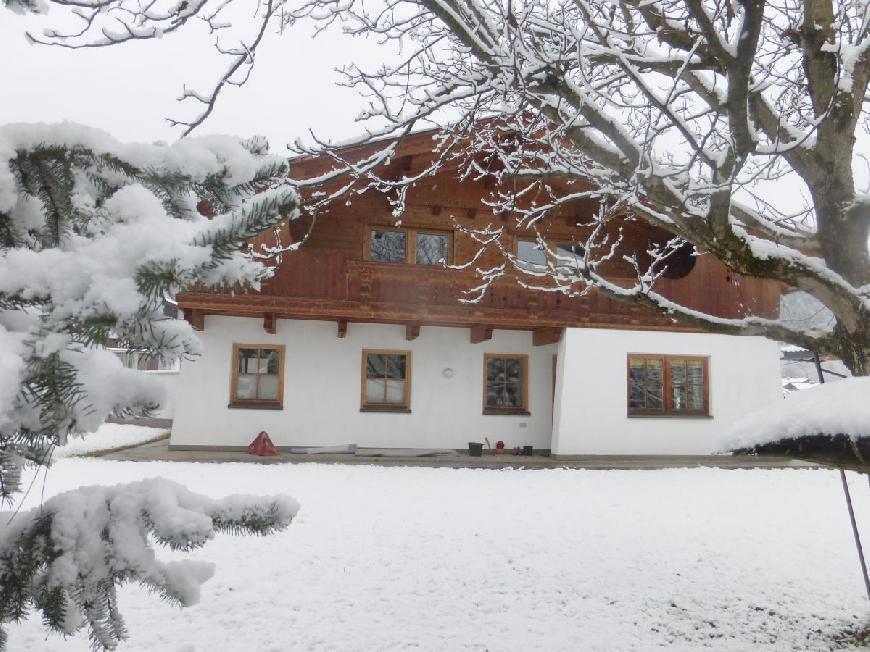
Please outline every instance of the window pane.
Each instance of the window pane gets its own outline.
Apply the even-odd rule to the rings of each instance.
[[[645,408],[645,367],[644,360],[640,359],[630,359],[629,364],[630,393],[629,402],[630,407],[635,408]]]
[[[682,411],[687,409],[687,398],[685,386],[674,386],[672,389],[672,409],[676,411]]]
[[[656,385],[661,386],[663,379],[663,368],[661,360],[653,359],[645,359],[647,386]]]
[[[258,349],[242,348],[238,349],[238,370],[240,374],[251,374],[256,373],[257,369]]]
[[[660,386],[656,388],[648,388],[646,395],[646,408],[660,410],[663,408],[663,394],[662,389]]]
[[[645,366],[646,408],[659,410],[663,409],[663,398],[664,394],[663,375],[663,364],[662,360],[652,359],[645,359]]]
[[[386,380],[386,398],[384,402],[396,404],[404,404],[405,400],[404,394],[405,394],[405,380]]]
[[[279,375],[264,375],[266,374],[260,376],[259,381],[258,399],[265,400],[278,400]]]
[[[509,381],[522,381],[522,359],[510,358],[505,360],[506,378]]]
[[[366,374],[368,378],[383,378],[385,375],[385,356],[382,354],[367,354],[367,369]]]
[[[507,383],[505,387],[505,405],[509,407],[522,407],[522,383]]]
[[[386,377],[393,379],[404,379],[406,376],[406,356],[402,354],[390,354],[385,356],[386,360]]]
[[[686,365],[685,361],[676,360],[678,361],[671,361],[670,365],[671,371],[671,380],[674,385],[684,385],[686,382]]]
[[[240,375],[237,377],[236,394],[236,399],[256,399],[256,385],[257,379],[256,375]]]
[[[690,385],[688,388],[688,396],[687,409],[693,411],[703,411],[704,407],[703,390],[702,386],[694,385]]]
[[[704,381],[703,379],[704,375],[704,366],[702,361],[697,360],[688,362],[688,382],[695,384],[702,385]]]
[[[487,361],[487,381],[491,382],[494,381],[505,381],[505,368],[504,359],[496,358],[489,358]]]
[[[440,265],[449,261],[448,253],[449,243],[449,236],[445,234],[434,234],[418,233],[416,236],[416,263],[426,265]]]
[[[533,268],[546,265],[546,256],[543,248],[536,241],[520,240],[517,243],[517,255],[521,267]]]
[[[556,269],[564,274],[575,272],[580,266],[583,261],[584,249],[581,245],[559,244],[555,248],[555,254],[557,258],[556,265]]]
[[[370,260],[374,261],[401,262],[406,262],[406,233],[399,231],[371,230]]]
[[[487,386],[487,407],[502,407],[504,404],[504,388],[503,384],[497,383],[489,383]]]
[[[279,374],[279,355],[277,349],[260,349],[260,353],[259,372],[262,374]]]
[[[365,399],[367,403],[382,403],[385,401],[386,381],[383,379],[367,379],[366,384]]]
[[[631,408],[645,408],[645,396],[642,378],[642,374],[639,382],[633,376],[632,378],[630,388],[629,404]]]

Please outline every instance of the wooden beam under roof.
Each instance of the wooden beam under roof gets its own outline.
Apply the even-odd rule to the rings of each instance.
[[[533,346],[540,346],[558,343],[562,336],[564,329],[556,327],[544,327],[533,330]]]
[[[195,331],[204,331],[204,311],[197,309],[184,309],[184,318]]]
[[[347,333],[348,321],[341,319],[337,321],[337,338],[345,338]]]
[[[276,334],[277,318],[275,313],[269,312],[264,314],[263,321],[263,327],[266,333],[272,334]]]
[[[493,328],[491,325],[481,324],[473,324],[470,330],[470,340],[472,344],[480,343],[492,339]]]
[[[412,323],[406,325],[406,340],[411,341],[415,339],[419,336],[421,327],[420,323]]]

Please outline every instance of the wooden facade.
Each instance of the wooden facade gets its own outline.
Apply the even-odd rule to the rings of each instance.
[[[594,290],[574,298],[563,293],[523,288],[512,271],[494,282],[481,300],[468,304],[469,291],[481,285],[481,277],[475,269],[451,269],[438,265],[415,265],[411,255],[403,262],[380,262],[369,259],[369,239],[373,228],[404,229],[408,233],[449,233],[449,263],[459,266],[472,260],[480,247],[466,231],[491,226],[503,227],[500,247],[516,253],[518,242],[534,238],[534,232],[518,230],[513,215],[495,215],[482,201],[492,190],[486,180],[460,180],[449,169],[408,190],[405,211],[398,223],[384,194],[374,191],[340,200],[314,222],[306,215],[284,227],[280,235],[282,243],[298,241],[308,232],[308,238],[297,252],[284,255],[273,276],[259,292],[247,290],[185,291],[177,299],[194,328],[204,328],[204,314],[257,316],[263,319],[264,329],[274,333],[275,319],[312,319],[337,321],[337,337],[343,337],[349,321],[405,324],[409,341],[418,335],[421,324],[471,328],[471,340],[484,341],[494,328],[534,331],[536,345],[556,342],[564,327],[593,327],[687,331],[692,330],[646,308],[613,300]],[[741,317],[749,314],[776,317],[780,290],[777,282],[734,275],[711,255],[674,257],[674,273],[658,281],[657,290],[682,305],[721,317]],[[598,207],[591,201],[566,207],[537,227],[550,243],[584,243],[589,229],[583,226]],[[642,261],[650,244],[664,244],[670,235],[641,222],[627,219],[613,222],[614,237],[621,230],[620,254],[634,254]],[[419,134],[406,140],[383,173],[398,178],[418,173],[431,159],[431,135]],[[322,159],[295,160],[290,173],[295,178],[316,176],[326,169]],[[497,247],[491,247],[475,261],[476,270],[499,266],[505,261]],[[615,281],[629,284],[632,271],[625,263],[615,262],[602,269]],[[272,243],[274,235],[266,232],[257,242]],[[355,151],[357,159],[372,150],[374,146]]]

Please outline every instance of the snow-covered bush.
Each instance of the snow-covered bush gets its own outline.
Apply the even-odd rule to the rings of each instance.
[[[169,480],[152,479],[113,487],[87,487],[61,494],[25,514],[19,514],[7,525],[9,514],[0,513],[0,643],[0,650],[5,649],[4,624],[22,619],[32,607],[40,611],[46,627],[67,636],[86,626],[94,649],[113,649],[127,636],[115,589],[124,582],[139,582],[167,600],[185,607],[199,601],[200,586],[214,574],[213,563],[189,560],[166,562],[156,559],[149,537],[175,550],[190,550],[204,545],[217,532],[268,534],[288,526],[300,506],[290,497],[258,498],[247,496],[231,496],[219,501],[198,495]]]
[[[259,139],[245,143],[230,137],[191,138],[172,145],[122,144],[100,130],[63,122],[57,125],[21,124],[0,127],[0,499],[16,491],[23,460],[45,463],[53,446],[64,442],[69,433],[93,431],[112,412],[146,412],[161,402],[160,388],[144,374],[123,367],[115,355],[103,348],[111,336],[125,348],[156,357],[177,357],[196,353],[199,345],[188,323],[164,317],[162,300],[187,284],[258,284],[270,270],[241,250],[245,240],[282,220],[296,216],[297,195],[287,183],[287,161],[269,154]],[[206,202],[215,215],[211,220],[198,213],[198,202]]]

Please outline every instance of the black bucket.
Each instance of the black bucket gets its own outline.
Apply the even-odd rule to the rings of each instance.
[[[468,442],[468,452],[469,456],[474,457],[482,457],[483,444],[476,442]]]

